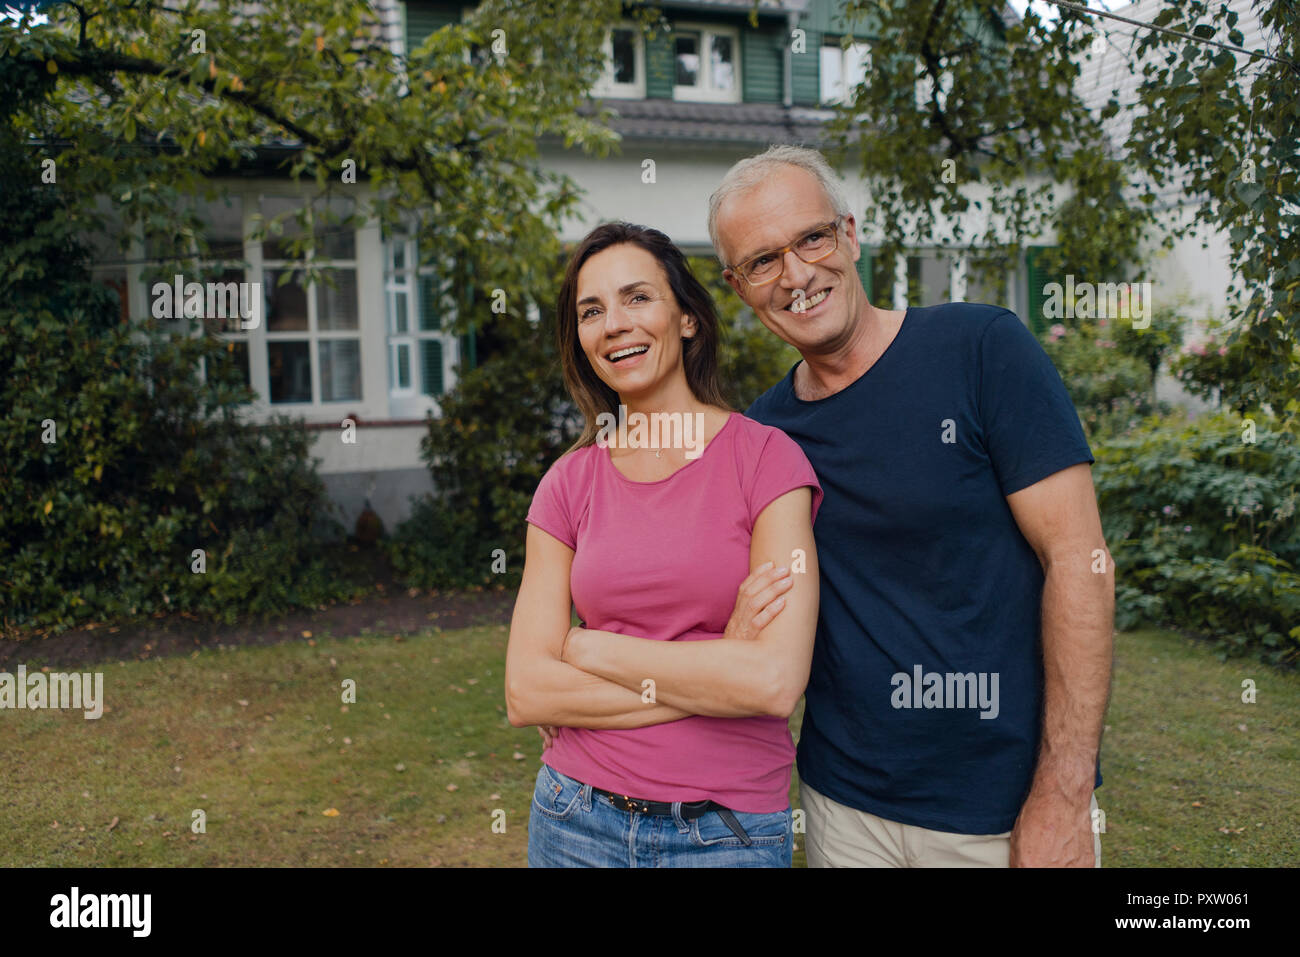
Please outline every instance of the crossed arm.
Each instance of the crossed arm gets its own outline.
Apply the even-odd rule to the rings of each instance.
[[[524,575],[513,618],[505,668],[508,717],[514,726],[543,725],[596,728],[631,728],[666,722],[693,714],[734,717],[760,714],[790,716],[808,681],[818,606],[818,569],[811,525],[811,489],[806,487],[787,492],[766,507],[755,522],[750,549],[751,575],[743,582],[724,638],[704,641],[656,641],[618,633],[569,628],[571,549],[538,528],[529,525]],[[807,570],[784,577],[776,574],[798,548],[804,552]],[[643,701],[642,684],[646,677],[654,681],[654,701]]]

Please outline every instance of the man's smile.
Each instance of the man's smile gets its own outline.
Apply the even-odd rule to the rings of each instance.
[[[796,315],[804,315],[815,310],[828,299],[831,293],[831,289],[827,287],[805,298],[793,300],[785,310]]]

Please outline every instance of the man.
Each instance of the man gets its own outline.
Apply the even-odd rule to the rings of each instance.
[[[1006,308],[960,303],[886,311],[869,302],[855,266],[860,254],[856,223],[822,155],[812,150],[781,146],[735,164],[710,200],[709,230],[728,282],[768,329],[798,350],[803,359],[745,413],[792,436],[806,452],[826,493],[815,531],[821,569],[821,611],[797,754],[810,866],[1100,866],[1093,789],[1100,784],[1099,745],[1109,687],[1113,629],[1113,566],[1104,541],[1089,468],[1093,458],[1062,382],[1030,331]]]

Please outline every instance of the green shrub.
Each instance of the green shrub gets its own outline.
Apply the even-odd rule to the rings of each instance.
[[[1205,335],[1187,343],[1171,364],[1171,371],[1185,390],[1194,395],[1216,404],[1226,396],[1234,409],[1243,416],[1269,397],[1252,383],[1254,378],[1244,339],[1233,337],[1232,330],[1217,322],[1211,322]]]
[[[1276,664],[1293,664],[1300,655],[1300,627],[1292,624],[1300,619],[1300,577],[1273,553],[1254,546],[1243,546],[1224,559],[1204,558],[1193,561],[1175,561],[1133,571],[1127,578],[1132,582],[1122,597],[1127,605],[1122,623],[1117,614],[1117,625],[1122,628],[1134,627],[1144,621],[1168,622],[1216,640],[1221,651],[1228,653],[1257,652],[1264,660]]]
[[[525,518],[533,494],[547,468],[578,436],[576,413],[564,391],[549,324],[507,316],[497,317],[496,329],[511,328],[507,346],[471,370],[461,369],[455,389],[440,398],[441,416],[428,418],[428,432],[422,442],[422,457],[431,470],[436,492],[416,501],[412,513],[383,544],[398,576],[409,586],[434,588],[478,586],[489,583],[517,585],[522,571]],[[493,572],[498,548],[504,553],[505,574]]]
[[[1115,331],[1105,319],[1098,323],[1080,322],[1071,327],[1060,324],[1053,325],[1042,338],[1043,347],[1060,374],[1091,444],[1123,432],[1157,410],[1152,375],[1147,359],[1124,353],[1113,335]]]
[[[347,594],[323,562],[322,536],[340,534],[309,454],[310,436],[283,418],[261,428],[241,421],[250,394],[226,358],[230,346],[214,337],[166,336],[147,324],[121,323],[117,295],[89,279],[86,250],[77,243],[78,219],[54,189],[7,188],[0,196],[0,404],[7,420],[0,434],[0,622],[6,629],[63,629],[88,620],[123,619],[169,610],[199,613],[230,621],[243,612],[273,612]],[[31,180],[13,169],[14,153],[0,148],[0,179],[9,184]],[[194,573],[194,549],[205,551],[206,573]]]
[[[1110,337],[1119,351],[1144,363],[1150,372],[1152,388],[1161,365],[1172,355],[1182,342],[1187,319],[1185,313],[1188,300],[1179,297],[1172,304],[1151,311],[1140,329],[1134,321],[1121,318],[1108,322]],[[1120,310],[1126,309],[1122,298]]]
[[[1256,650],[1271,662],[1293,661],[1300,652],[1300,628],[1294,631],[1300,582],[1293,570],[1300,557],[1300,523],[1296,522],[1297,486],[1300,482],[1300,447],[1270,419],[1258,416],[1252,429],[1235,416],[1220,415],[1191,420],[1182,417],[1148,420],[1128,434],[1096,445],[1094,475],[1104,530],[1117,569],[1117,626],[1128,629],[1142,622],[1170,624],[1215,638],[1223,650]]]

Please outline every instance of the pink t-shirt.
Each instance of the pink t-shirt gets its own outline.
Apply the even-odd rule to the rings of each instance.
[[[787,434],[734,412],[701,454],[669,477],[653,482],[635,482],[620,473],[606,449],[593,444],[557,459],[540,482],[526,520],[573,549],[571,595],[584,626],[652,640],[702,640],[722,637],[740,584],[748,574],[753,523],[766,506],[786,492],[806,485],[813,488],[812,517],[815,521],[823,493],[807,457]],[[693,716],[671,722],[630,730],[562,728],[542,759],[554,769],[593,786],[647,800],[690,802],[710,798],[736,811],[766,813],[786,808],[795,748],[785,719],[768,716],[736,718]]]

